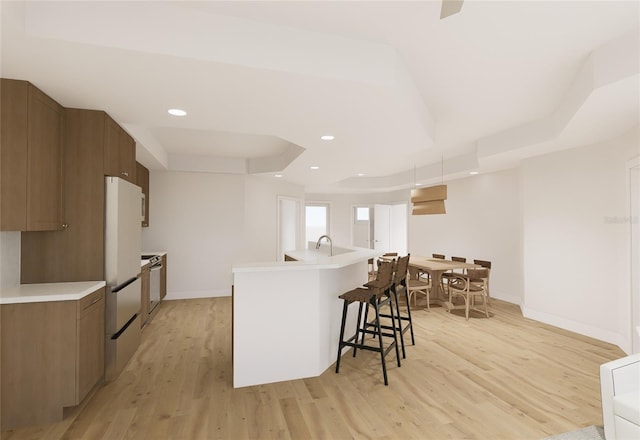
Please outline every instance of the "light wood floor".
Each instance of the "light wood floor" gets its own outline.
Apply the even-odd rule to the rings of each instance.
[[[339,375],[329,368],[321,377],[238,389],[232,389],[230,297],[165,302],[151,325],[144,330],[142,345],[122,375],[115,381],[100,388],[86,406],[62,422],[39,428],[2,432],[2,440],[35,439],[297,439],[459,439],[536,439],[602,422],[599,389],[599,364],[625,355],[618,347],[523,318],[517,306],[494,300],[489,320],[475,313],[467,323],[459,313],[450,314],[435,306],[432,311],[418,310],[413,313],[417,344],[407,348],[407,357],[400,368],[389,358],[389,387],[383,385],[377,353],[360,352],[355,359],[348,355],[344,356]],[[260,338],[260,329],[256,329],[256,338]]]

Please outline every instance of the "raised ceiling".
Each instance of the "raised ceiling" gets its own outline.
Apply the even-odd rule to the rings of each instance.
[[[104,109],[136,138],[139,160],[152,169],[183,170],[283,175],[282,179],[304,185],[308,192],[383,191],[441,178],[442,164],[448,178],[512,166],[526,157],[609,139],[639,124],[640,4],[634,1],[465,1],[461,12],[440,21],[440,1],[359,1],[73,2],[2,2],[1,76],[29,80],[66,107]],[[186,117],[168,116],[167,108],[185,108]],[[325,133],[336,136],[332,142],[319,139]]]

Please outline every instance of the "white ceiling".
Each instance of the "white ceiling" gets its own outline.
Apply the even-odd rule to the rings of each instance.
[[[360,1],[72,2],[1,2],[2,21],[0,71],[3,77],[29,80],[66,107],[104,109],[137,139],[139,160],[149,168],[283,175],[282,179],[305,185],[307,192],[366,191],[389,190],[441,178],[441,160],[449,177],[513,166],[523,158],[611,138],[639,123],[640,7],[639,1],[496,1],[466,0],[460,13],[440,21],[440,1]],[[187,109],[188,115],[180,119],[167,114],[167,108]],[[324,133],[336,136],[334,141],[319,140]]]

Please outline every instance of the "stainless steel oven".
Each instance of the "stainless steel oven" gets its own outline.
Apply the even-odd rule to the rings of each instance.
[[[156,306],[160,303],[160,291],[162,263],[162,258],[158,255],[143,255],[142,258],[149,260],[151,264],[150,269],[150,286],[149,307],[148,309],[150,314]]]

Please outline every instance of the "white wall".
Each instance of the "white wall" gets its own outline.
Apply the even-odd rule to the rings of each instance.
[[[447,182],[448,198],[445,203],[447,213],[443,215],[409,215],[409,252],[414,255],[424,255],[429,256],[433,253],[445,254],[448,259],[452,256],[466,257],[470,263],[475,259],[488,260],[492,262],[490,286],[492,296],[518,304],[523,302],[522,273],[521,216],[520,208],[519,175],[517,168],[504,171],[479,175]]]
[[[522,166],[523,237],[524,255],[524,303],[523,312],[526,316],[619,345],[624,350],[628,350],[630,342],[629,235],[628,213],[627,162],[638,153],[639,137],[636,130],[620,138],[602,143],[529,159]]]
[[[301,187],[258,177],[242,175],[182,172],[152,171],[150,173],[150,226],[143,229],[143,251],[164,250],[168,252],[168,262],[167,299],[190,298],[230,295],[232,280],[231,266],[235,263],[254,261],[275,261],[276,251],[276,195],[291,195],[303,198]]]
[[[299,185],[295,185],[271,178],[252,176],[245,176],[245,199],[244,240],[245,244],[243,253],[238,256],[237,263],[244,262],[277,261],[277,197],[282,196],[294,198],[304,201],[304,188]]]

